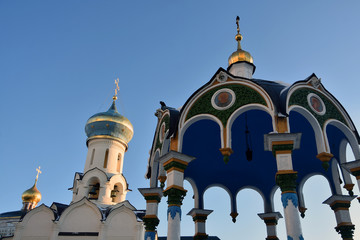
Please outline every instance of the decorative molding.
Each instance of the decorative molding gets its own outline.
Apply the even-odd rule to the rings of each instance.
[[[222,84],[221,86],[213,88],[204,93],[196,101],[191,107],[188,112],[185,118],[185,121],[197,115],[202,114],[209,114],[214,116],[221,120],[224,127],[225,127],[229,118],[235,110],[245,105],[256,103],[268,107],[266,101],[262,95],[254,89],[248,86],[243,85],[239,84]],[[212,107],[212,98],[215,93],[222,89],[229,89],[233,91],[236,96],[234,97],[236,98],[234,104],[226,110],[218,110]]]
[[[298,198],[296,194],[297,193],[283,193],[281,196],[281,200],[284,208],[286,208],[288,205],[288,200],[291,200],[295,208],[299,207],[298,206]]]
[[[335,230],[340,234],[343,239],[353,239],[353,235],[355,228],[355,226],[353,225],[341,225],[343,226],[339,226],[335,227]]]
[[[316,90],[312,89],[308,87],[301,87],[303,88],[296,89],[291,95],[289,99],[288,105],[288,109],[289,108],[294,105],[300,106],[308,110],[317,120],[321,127],[323,127],[326,121],[330,119],[335,119],[343,123],[347,126],[350,127],[347,123],[344,117],[333,102],[326,96],[322,93]],[[316,94],[322,101],[323,102],[325,107],[326,107],[326,111],[323,115],[315,114],[314,110],[309,106],[308,101],[308,95],[311,93]]]
[[[178,206],[169,206],[167,212],[167,220],[169,216],[170,213],[171,218],[174,219],[176,215],[176,213],[179,213],[180,221],[181,219],[181,208]]]

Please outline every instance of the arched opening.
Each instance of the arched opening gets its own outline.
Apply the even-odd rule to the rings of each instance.
[[[120,183],[116,183],[111,191],[110,196],[112,198],[112,202],[117,203],[121,202],[122,200],[123,202],[123,187]]]
[[[204,194],[203,199],[204,197],[204,208],[210,210],[214,210],[208,217],[206,223],[206,231],[209,236],[216,236],[222,239],[232,239],[236,236],[241,236],[237,234],[239,226],[237,223],[234,224],[230,215],[231,211],[231,207],[230,196],[226,190],[218,186],[214,186],[207,189]]]
[[[245,188],[240,191],[237,195],[237,207],[239,214],[236,222],[237,228],[234,236],[241,236],[242,239],[265,239],[267,235],[266,226],[264,222],[258,215],[260,213],[264,213],[264,200],[258,191],[250,188]],[[253,230],[256,229],[256,231]]]
[[[88,198],[91,200],[97,200],[99,196],[100,186],[100,182],[98,178],[94,177],[90,179],[88,183]]]
[[[320,175],[316,175],[309,178],[305,183],[303,189],[304,198],[306,202],[307,211],[306,212],[306,216],[302,219],[302,223],[303,235],[305,239],[313,240],[318,239],[339,239],[340,237],[338,233],[333,229],[337,225],[334,213],[328,205],[321,203],[332,195],[331,191],[329,187],[329,183],[325,177]],[[315,227],[314,223],[318,223]]]

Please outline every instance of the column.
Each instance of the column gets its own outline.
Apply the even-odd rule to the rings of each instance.
[[[143,195],[146,201],[146,214],[143,219],[145,226],[145,235],[144,240],[153,240],[155,239],[157,234],[156,229],[158,225],[160,220],[158,218],[158,205],[161,200],[162,195],[163,197],[162,188],[139,188],[140,193]]]
[[[266,213],[258,214],[259,217],[265,222],[267,230],[267,235],[266,240],[279,240],[279,238],[277,236],[277,232],[276,228],[278,221],[279,218],[283,218],[282,217],[281,213],[277,212],[269,212],[271,213]]]
[[[209,215],[214,211],[212,210],[207,210],[203,209],[193,208],[187,215],[193,216],[192,217],[195,224],[195,231],[194,240],[198,240],[207,239],[208,237],[208,235],[206,233],[205,226],[206,224],[205,223],[208,215]]]
[[[181,209],[182,201],[185,195],[186,195],[186,191],[183,187],[184,171],[189,163],[196,158],[175,151],[171,151],[160,158],[160,161],[167,173],[167,188],[163,192],[164,196],[168,196],[168,206],[167,215],[168,223],[167,240],[180,240],[180,233]]]
[[[349,210],[350,205],[351,201],[355,198],[355,196],[335,195],[333,195],[325,201],[322,203],[327,204],[328,204],[334,212],[335,214],[337,225],[335,229],[341,236],[343,240],[353,240],[353,232],[355,228],[351,221]]]
[[[360,160],[356,160],[354,161],[341,164],[342,168],[343,167],[354,176],[355,176],[357,181],[359,190],[360,190]],[[360,197],[357,197],[358,201],[360,202]],[[349,192],[350,194],[351,196],[351,192]]]
[[[277,166],[276,181],[282,192],[281,199],[284,209],[287,237],[290,240],[303,240],[299,214],[298,209],[298,199],[296,191],[296,186],[297,172],[293,170],[292,159],[292,150],[300,148],[300,143],[301,133],[273,133],[271,134],[266,134],[264,139],[265,141],[265,150],[272,151],[276,159]]]

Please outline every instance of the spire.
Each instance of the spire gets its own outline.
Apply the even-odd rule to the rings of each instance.
[[[240,33],[239,22],[240,19],[239,16],[237,16],[236,21],[237,29],[237,33],[235,37],[235,39],[238,43],[238,45],[237,49],[240,50],[241,50],[241,43],[240,43],[243,37],[242,36]]]
[[[250,53],[246,51],[241,48],[241,41],[243,38],[240,32],[240,30],[239,23],[240,19],[239,16],[236,17],[237,33],[235,36],[235,40],[237,41],[237,50],[231,54],[229,58],[228,59],[228,71],[235,76],[243,77],[251,79],[253,74],[255,70],[255,66],[253,63],[253,59]]]

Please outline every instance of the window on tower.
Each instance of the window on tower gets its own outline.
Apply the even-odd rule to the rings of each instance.
[[[109,153],[109,149],[106,149],[104,161],[104,163],[103,167],[106,168],[107,168],[108,158]]]
[[[94,157],[95,151],[95,147],[92,151],[91,159],[90,166],[93,164]]]
[[[121,159],[121,155],[119,152],[117,160],[117,172],[120,172]]]

